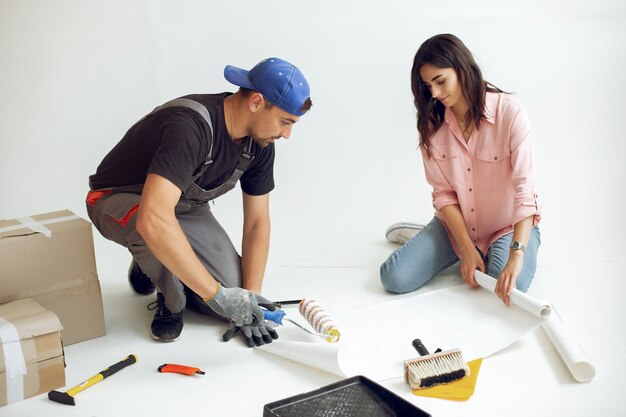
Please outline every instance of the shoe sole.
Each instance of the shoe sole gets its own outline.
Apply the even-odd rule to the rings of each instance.
[[[425,225],[413,223],[399,222],[392,225],[386,230],[385,235],[386,239],[391,243],[401,243],[400,240],[396,239],[392,236],[393,232],[399,229],[407,229],[416,230],[418,233],[425,228]]]
[[[153,333],[150,329],[149,333],[152,339],[156,341],[167,343],[174,342],[180,339],[182,335],[182,330],[180,335],[174,339],[164,339],[157,336],[153,334]]]

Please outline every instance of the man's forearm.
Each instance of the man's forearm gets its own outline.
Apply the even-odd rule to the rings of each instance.
[[[181,195],[181,190],[169,180],[156,174],[148,174],[143,191],[136,224],[137,232],[142,236],[153,255],[170,271],[197,294],[204,298],[212,297],[218,289],[218,284],[197,257],[182,229],[175,215],[175,207]]]
[[[242,245],[242,262],[243,288],[247,289],[255,293],[260,294],[269,251],[270,227],[269,222],[257,224],[244,229]]]

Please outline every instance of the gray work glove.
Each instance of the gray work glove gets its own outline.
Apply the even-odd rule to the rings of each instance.
[[[260,346],[262,345],[271,343],[273,340],[278,338],[278,334],[274,329],[270,327],[264,322],[258,325],[250,325],[238,326],[231,322],[227,330],[223,336],[223,340],[227,342],[238,333],[242,334],[248,347]]]
[[[273,310],[276,308],[272,302],[261,296],[252,293],[241,288],[226,288],[220,285],[218,291],[206,304],[217,314],[238,326],[263,323],[263,313],[260,307],[261,305],[269,310]]]

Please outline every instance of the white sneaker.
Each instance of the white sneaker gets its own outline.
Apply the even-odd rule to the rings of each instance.
[[[387,240],[392,243],[405,244],[409,240],[416,236],[420,231],[424,229],[425,225],[413,223],[399,222],[390,226],[386,231],[385,235]]]

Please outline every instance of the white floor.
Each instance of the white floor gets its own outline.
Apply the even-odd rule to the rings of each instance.
[[[226,343],[221,342],[222,323],[190,312],[186,313],[183,337],[173,344],[153,343],[147,332],[152,313],[145,308],[153,297],[139,297],[132,294],[125,280],[128,255],[121,249],[98,238],[96,247],[106,315],[107,336],[65,348],[67,389],[131,353],[138,355],[139,362],[78,395],[75,408],[53,403],[43,395],[0,408],[0,416],[158,416],[187,414],[214,416],[262,416],[264,404],[318,388],[340,380],[336,376],[244,346],[239,339]],[[623,319],[626,315],[626,308],[622,302],[626,287],[623,277],[624,262],[597,262],[578,267],[540,266],[530,293],[551,300],[596,367],[597,376],[591,383],[581,384],[575,382],[543,331],[539,329],[508,348],[484,360],[473,397],[466,403],[415,397],[401,379],[384,381],[383,385],[430,413],[438,416],[479,416],[624,415],[626,407],[619,395],[621,382],[626,369],[623,358],[626,353]],[[331,312],[350,311],[399,297],[385,293],[379,284],[375,265],[395,247],[385,241],[374,233],[370,243],[372,259],[365,260],[362,267],[306,267],[269,265],[264,293],[274,299],[290,299],[306,296],[318,299]],[[157,367],[165,363],[179,363],[199,367],[207,373],[203,376],[189,376],[157,373]],[[428,291],[459,283],[453,267],[421,291]],[[574,282],[591,281],[589,286],[567,285],[568,277]]]
[[[79,2],[75,0],[44,2],[0,0],[0,74],[0,172],[0,218],[12,218],[68,208],[83,217],[87,178],[133,122],[160,103],[188,93],[233,91],[220,74],[226,64],[248,67],[264,57],[277,55],[299,64],[311,83],[315,107],[297,126],[290,141],[278,141],[275,167],[276,189],[272,193],[272,243],[264,293],[274,299],[313,297],[337,315],[398,298],[381,289],[377,269],[394,247],[383,240],[384,229],[393,221],[428,221],[432,215],[430,194],[419,154],[408,72],[419,43],[437,33],[455,33],[469,46],[487,78],[525,104],[532,124],[543,219],[539,268],[529,293],[552,301],[596,367],[597,377],[588,384],[576,384],[541,329],[483,361],[474,397],[461,403],[415,397],[399,379],[384,384],[435,416],[626,416],[626,407],[620,393],[625,374],[626,260],[626,177],[624,129],[626,86],[626,7],[623,0],[569,0],[510,2],[497,0],[429,2],[411,1],[223,2],[139,0],[135,1]],[[129,257],[125,250],[96,236],[96,253],[106,315],[107,336],[65,348],[67,389],[134,352],[140,362],[78,395],[76,408],[53,403],[43,395],[0,408],[0,417],[67,416],[261,416],[264,404],[336,382],[337,377],[244,346],[241,341],[221,342],[224,324],[189,312],[182,340],[171,344],[153,343],[147,333],[152,314],[145,307],[154,298],[133,296],[125,280]],[[241,237],[241,197],[234,191],[220,198],[212,209],[236,243]],[[156,368],[167,361],[201,367],[207,375],[191,377],[158,373]],[[457,284],[453,270],[420,291]]]

